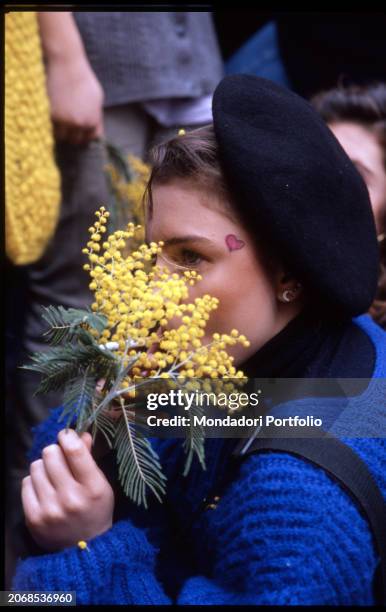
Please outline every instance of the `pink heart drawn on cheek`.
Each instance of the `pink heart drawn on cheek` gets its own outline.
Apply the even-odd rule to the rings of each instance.
[[[241,240],[237,239],[237,238],[234,234],[230,234],[226,236],[225,241],[229,251],[238,250],[245,246],[245,242]]]

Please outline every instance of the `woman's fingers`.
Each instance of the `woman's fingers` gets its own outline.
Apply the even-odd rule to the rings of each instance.
[[[42,459],[31,465],[31,473],[32,483],[35,489],[40,502],[44,500],[53,499],[55,494],[59,494],[59,496],[74,487],[75,482],[79,482],[71,470],[66,456],[62,448],[57,444],[51,444],[43,449],[42,454]],[[91,453],[92,437],[90,433],[84,432],[80,438],[85,445],[88,452]]]
[[[36,523],[39,521],[41,513],[40,509],[40,505],[32,482],[31,476],[28,476],[22,479],[21,493],[21,497],[23,506],[24,513],[27,523]]]
[[[86,431],[80,437],[75,430],[63,429],[58,435],[59,444],[49,445],[43,449],[43,458],[31,463],[29,476],[22,481],[22,497],[27,526],[36,542],[44,549],[52,551],[74,545],[81,539],[92,538],[111,528],[114,505],[114,491],[106,478],[95,462],[90,452],[93,437]]]
[[[73,429],[66,430],[64,429],[59,432],[58,439],[60,445],[64,453],[70,469],[76,480],[80,483],[86,485],[90,485],[90,482],[97,480],[100,476],[100,471],[87,447],[85,443]]]
[[[49,503],[55,499],[56,499],[56,492],[54,487],[49,478],[44,465],[43,459],[39,459],[30,464],[30,475],[35,492],[38,500],[40,504],[48,502]]]
[[[57,444],[51,444],[43,449],[42,455],[45,469],[49,479],[56,491],[67,490],[74,485],[74,477],[69,467],[65,456],[61,447]]]

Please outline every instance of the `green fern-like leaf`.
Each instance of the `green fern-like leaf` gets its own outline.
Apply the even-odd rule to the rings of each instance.
[[[116,428],[114,422],[110,421],[112,420],[101,411],[96,418],[92,426],[95,427],[95,430],[99,430],[104,436],[110,448],[112,450],[114,441]]]
[[[23,369],[31,370],[42,374],[42,380],[35,393],[44,393],[54,390],[61,390],[67,383],[67,382],[83,372],[87,368],[92,368],[96,378],[105,378],[108,380],[115,378],[120,368],[120,364],[113,353],[107,350],[100,349],[92,336],[88,334],[91,339],[88,345],[80,344],[73,345],[69,344],[62,347],[53,347],[47,351],[33,354],[31,358],[33,363],[23,366]]]
[[[103,142],[109,162],[114,166],[119,174],[123,176],[126,182],[131,182],[134,180],[135,176],[125,156],[120,149],[110,142],[105,140],[101,142]]]
[[[193,404],[190,410],[190,425],[187,426],[185,431],[186,437],[183,444],[184,450],[187,455],[184,468],[183,475],[186,476],[189,472],[194,454],[196,454],[203,469],[206,470],[205,457],[205,450],[204,445],[205,439],[205,435],[203,427],[194,425],[194,421],[193,416],[195,415],[199,417],[203,415],[204,407]]]
[[[186,457],[183,474],[185,477],[189,472],[194,454],[196,454],[203,470],[206,470],[205,457],[205,449],[204,445],[205,439],[205,432],[203,427],[194,425],[194,421],[193,416],[202,416],[204,411],[204,407],[197,404],[193,403],[190,409],[190,424],[185,427],[185,439],[183,443],[183,447]],[[178,389],[185,390],[185,382],[183,382],[177,377],[173,379],[173,388]]]
[[[143,504],[147,508],[146,491],[148,487],[152,491],[159,501],[162,501],[161,495],[165,494],[165,482],[166,478],[162,471],[157,454],[152,447],[150,443],[137,428],[134,423],[130,423],[125,410],[123,410],[123,416],[118,422],[115,440],[115,447],[117,450],[117,460],[119,468],[119,477],[125,493],[133,501],[139,505]]]
[[[79,366],[75,363],[60,361],[49,363],[46,368],[47,373],[38,386],[36,390],[36,394],[39,393],[43,394],[52,391],[57,391],[63,389],[66,383],[75,377],[79,371]]]
[[[31,358],[32,363],[21,367],[24,369],[34,371],[42,374],[42,379],[34,394],[41,393],[46,393],[50,391],[56,391],[62,389],[68,380],[75,376],[79,369],[79,364],[74,360],[72,351],[69,348],[65,349],[62,347],[56,347],[44,352],[34,354]]]
[[[66,309],[61,306],[44,307],[43,319],[50,325],[50,329],[44,334],[48,337],[48,341],[53,345],[57,345],[66,341],[72,340],[82,328],[86,325],[96,330],[100,333],[104,330],[107,324],[107,319],[102,315],[86,310],[70,308]]]
[[[133,212],[130,207],[128,208],[125,198],[116,187],[109,172],[106,172],[106,177],[109,188],[110,196],[109,210],[110,216],[108,220],[109,231],[112,232],[126,226],[129,220],[134,221]],[[135,180],[136,176],[127,158],[121,150],[111,143],[105,140],[102,140],[105,150],[108,162],[114,167],[118,175],[124,183],[130,183]]]
[[[92,413],[93,403],[93,398],[95,391],[97,380],[94,374],[87,369],[83,374],[69,381],[66,385],[64,390],[63,411],[60,416],[59,421],[66,415],[69,415],[66,427],[76,416],[76,431],[80,432],[84,431],[84,425],[86,421]]]
[[[45,367],[49,367],[50,362],[56,360],[54,359],[68,361],[68,356],[72,353],[65,347],[54,347],[45,351],[33,353],[30,357],[32,363],[27,365],[21,366],[24,369],[28,369],[38,371],[44,373]]]

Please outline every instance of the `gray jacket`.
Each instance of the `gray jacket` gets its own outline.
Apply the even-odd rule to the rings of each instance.
[[[223,64],[212,20],[212,14],[207,12],[110,12],[74,12],[73,14],[80,32],[89,60],[104,89],[105,95],[105,106],[112,106],[129,102],[151,100],[162,98],[173,98],[196,97],[211,94],[223,75]]]

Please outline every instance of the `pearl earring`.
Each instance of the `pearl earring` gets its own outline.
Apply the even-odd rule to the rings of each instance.
[[[283,301],[288,303],[289,302],[293,299],[293,291],[292,291],[288,289],[283,292],[282,297]]]
[[[297,283],[293,289],[287,289],[283,291],[282,296],[282,300],[287,303],[293,300],[295,296],[295,295],[302,287],[301,283]]]

